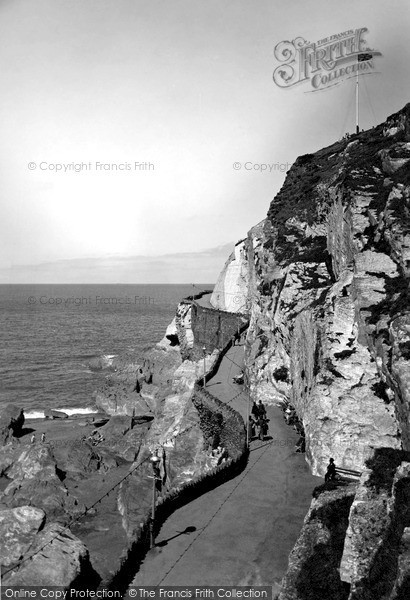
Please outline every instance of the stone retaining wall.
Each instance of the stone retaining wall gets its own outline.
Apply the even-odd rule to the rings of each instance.
[[[246,433],[243,419],[239,413],[216,398],[207,390],[202,389],[203,377],[195,382],[193,397],[193,403],[197,407],[201,420],[201,427],[206,429],[213,415],[220,413],[223,419],[220,430],[221,444],[228,451],[229,457],[225,462],[183,484],[178,488],[172,488],[163,496],[158,499],[156,511],[155,530],[155,535],[167,517],[180,507],[234,477],[245,468],[247,462],[248,450],[246,443]],[[121,566],[118,572],[108,581],[103,583],[106,588],[119,590],[125,593],[135,574],[137,567],[149,548],[149,535],[151,519],[150,509],[141,524],[139,535],[130,545],[121,558]],[[225,346],[204,379],[209,380],[217,371],[224,355],[232,344],[233,333],[225,336]],[[248,326],[239,315],[234,315],[235,326],[232,332],[237,333],[239,320],[239,332],[242,333]],[[200,307],[210,313],[224,313],[222,311]],[[228,323],[232,321],[229,314],[225,313]],[[229,324],[224,331],[229,331]]]
[[[246,433],[243,420],[238,412],[216,398],[208,391],[196,385],[194,391],[193,402],[199,413],[201,421],[201,428],[206,440],[218,435],[219,441],[219,445],[225,448],[231,458],[239,458],[246,448]],[[221,415],[221,420],[215,418],[216,415]]]
[[[202,351],[205,346],[207,353],[211,353],[214,349],[222,349],[229,343],[233,336],[237,335],[238,330],[244,325],[245,316],[239,313],[234,314],[225,312],[220,310],[201,306],[194,301],[192,304],[191,316],[192,324],[192,329],[194,336],[194,346]]]

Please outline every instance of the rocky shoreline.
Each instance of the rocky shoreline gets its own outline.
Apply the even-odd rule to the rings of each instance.
[[[147,540],[147,522],[152,492],[152,467],[149,459],[154,452],[161,456],[164,477],[160,487],[158,502],[177,496],[177,492],[215,471],[216,463],[210,452],[213,433],[205,430],[193,401],[195,383],[217,364],[219,351],[215,350],[200,360],[190,360],[196,353],[189,318],[183,323],[171,324],[163,340],[141,358],[126,356],[117,358],[114,370],[108,375],[104,387],[97,391],[95,399],[100,414],[69,416],[55,413],[44,419],[25,420],[22,410],[11,406],[3,411],[1,426],[3,445],[0,449],[0,533],[9,540],[1,555],[3,582],[8,585],[33,583],[47,585],[78,586],[89,580],[92,586],[109,585],[116,581],[136,540],[143,547]],[[54,553],[45,570],[44,558],[38,547],[61,545],[61,554]],[[70,558],[71,569],[67,569],[66,553]]]

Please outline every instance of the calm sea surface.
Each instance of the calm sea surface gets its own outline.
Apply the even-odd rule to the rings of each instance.
[[[175,310],[179,300],[192,293],[192,286],[186,285],[0,285],[0,330],[2,334],[2,343],[0,347],[0,405],[11,402],[23,407],[28,415],[39,416],[38,412],[48,408],[93,408],[92,394],[104,381],[108,371],[96,371],[89,368],[90,360],[106,357],[107,363],[113,357],[125,352],[131,352],[139,355],[151,347],[163,337],[167,326],[175,315]],[[202,285],[195,289],[196,293],[201,289],[212,289],[212,285]]]

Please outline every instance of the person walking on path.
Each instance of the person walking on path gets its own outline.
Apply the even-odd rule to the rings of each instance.
[[[336,466],[333,458],[330,458],[329,463],[327,467],[327,471],[325,475],[325,482],[330,481],[334,481],[336,477]]]
[[[248,431],[248,442],[250,443],[252,440],[255,434],[254,420],[252,416],[253,415],[249,415],[248,420],[248,425],[247,423]]]
[[[255,401],[254,400],[251,411],[251,415],[253,416],[255,420],[257,420],[259,416],[259,408]]]
[[[266,420],[264,416],[263,415],[259,415],[257,422],[257,428],[258,438],[262,441],[264,441],[266,426]]]
[[[265,405],[261,402],[263,401],[259,400],[258,407],[259,415],[263,415],[261,416],[266,417],[266,410]]]

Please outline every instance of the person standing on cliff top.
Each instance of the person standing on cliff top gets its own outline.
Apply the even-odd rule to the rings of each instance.
[[[330,458],[328,468],[327,466],[327,471],[325,475],[325,482],[330,481],[334,481],[336,477],[336,466],[333,458]]]

